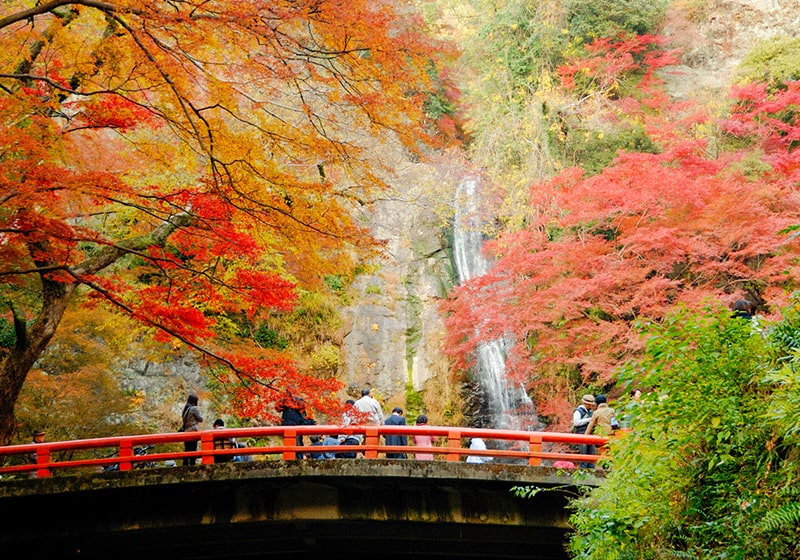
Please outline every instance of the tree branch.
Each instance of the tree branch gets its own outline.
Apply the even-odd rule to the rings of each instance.
[[[0,19],[0,29],[21,21],[27,20],[39,15],[51,12],[60,7],[70,5],[81,5],[95,8],[103,11],[112,12],[137,13],[141,13],[141,10],[130,8],[121,9],[117,6],[110,3],[91,0],[52,0],[52,1],[39,4],[29,9],[18,12]]]

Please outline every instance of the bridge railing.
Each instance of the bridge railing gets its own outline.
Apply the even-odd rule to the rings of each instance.
[[[469,456],[487,457],[493,461],[540,466],[550,462],[572,467],[580,463],[594,464],[602,455],[609,438],[600,436],[538,431],[526,431],[437,426],[340,425],[310,425],[306,426],[274,426],[218,429],[195,432],[162,433],[0,446],[0,475],[24,473],[32,477],[51,477],[54,471],[97,472],[110,465],[117,465],[121,472],[164,461],[179,462],[187,458],[199,458],[201,464],[212,464],[218,456],[249,456],[256,460],[273,459],[294,460],[301,454],[332,452],[336,454],[354,452],[365,459],[383,458],[386,453],[406,453],[409,460],[414,460],[416,453],[433,454],[435,460],[454,462],[465,460]],[[319,435],[323,440],[326,435],[338,436],[361,435],[359,444],[322,446],[298,445],[298,436],[304,439]],[[254,443],[245,447],[217,449],[214,442],[228,438],[249,439]],[[409,446],[393,446],[384,444],[386,435],[405,435],[409,437]],[[416,447],[412,445],[414,435],[431,435],[437,443],[432,447]],[[481,438],[486,442],[487,450],[469,449],[470,438]],[[596,446],[599,454],[579,454],[576,447],[581,444]],[[198,441],[197,451],[184,451],[183,444],[189,441]],[[135,454],[136,447],[150,447],[155,451],[144,455]]]

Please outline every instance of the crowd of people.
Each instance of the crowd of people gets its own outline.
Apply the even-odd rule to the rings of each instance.
[[[585,394],[573,412],[572,432],[578,434],[609,436],[620,429],[629,429],[629,423],[626,414],[618,421],[615,409],[611,407],[605,394]],[[363,388],[359,400],[346,400],[341,425],[365,424],[399,426],[406,426],[406,420],[403,409],[395,406],[385,418],[381,403],[373,397],[369,388]],[[355,458],[361,455],[355,448],[362,446],[364,435],[356,433],[338,435],[310,436],[311,447],[324,447],[307,452],[309,458]],[[275,407],[281,415],[281,424],[285,426],[317,424],[309,414],[302,398],[289,395]],[[196,393],[190,392],[181,414],[182,419],[178,432],[197,432],[204,420],[199,405],[199,399]],[[754,331],[764,335],[763,330],[755,313],[755,305],[746,299],[738,299],[731,305],[733,317],[750,322]],[[435,447],[435,436],[415,433],[411,438],[414,446],[413,457],[418,460],[434,460],[434,452],[419,450]],[[409,446],[409,436],[402,434],[385,434],[385,445],[393,448],[384,455],[393,459],[406,459],[410,454],[397,448]],[[488,449],[482,438],[470,438],[468,447],[480,453],[467,456],[466,463],[480,463],[492,461],[490,454],[481,454]],[[214,448],[218,450],[246,448],[246,443],[241,443],[231,438],[214,438]],[[252,461],[252,457],[245,453],[241,455],[228,453],[215,455],[215,463]],[[582,444],[575,446],[580,455],[595,455],[598,451],[592,444]],[[198,439],[184,441],[184,452],[197,452]],[[45,435],[44,429],[36,429],[32,435],[32,443],[43,443]],[[638,387],[630,392],[630,405],[636,404],[642,393]],[[428,419],[425,414],[419,414],[415,422],[417,426],[427,425]],[[574,464],[568,461],[556,461],[553,466],[574,468]],[[214,429],[226,428],[224,420],[218,417],[213,424]],[[196,457],[183,458],[183,465],[194,465],[198,461]],[[579,466],[583,468],[596,467],[596,462],[580,461]],[[300,433],[296,437],[296,446],[304,446],[304,437]],[[25,462],[36,463],[36,452],[25,457]],[[307,454],[297,453],[297,459],[303,459]],[[35,477],[35,471],[31,471],[30,476]],[[338,446],[342,450],[331,450]]]
[[[610,407],[605,394],[585,394],[573,414],[572,426],[574,433],[607,436],[611,435],[620,428],[615,409]],[[394,407],[389,415],[385,416],[380,402],[373,397],[370,388],[364,388],[358,400],[350,399],[346,401],[341,423],[344,427],[356,424],[365,424],[395,426],[406,426],[407,422],[402,408]],[[310,435],[310,447],[315,448],[296,455],[299,460],[308,457],[314,459],[357,458],[362,456],[360,451],[354,448],[362,446],[364,435],[359,433],[334,435]],[[385,453],[385,457],[391,459],[405,459],[411,456],[418,460],[434,460],[434,452],[419,450],[434,448],[435,436],[422,434],[410,436],[415,451],[409,453],[398,448],[409,446],[409,436],[405,434],[388,434],[383,435],[385,445],[393,448]],[[281,425],[288,426],[316,425],[301,397],[289,396],[277,404],[276,409],[281,415]],[[198,395],[191,393],[184,407],[182,431],[197,431],[203,419],[198,407]],[[475,437],[469,439],[469,449],[479,452],[467,456],[466,463],[485,463],[493,460],[489,453],[483,454],[488,448],[483,438]],[[215,438],[215,449],[233,449],[245,446],[233,438]],[[215,462],[252,460],[249,455],[220,454],[215,456]],[[576,447],[579,454],[586,455],[598,454],[594,445],[582,444]],[[428,419],[425,414],[420,414],[414,423],[419,426],[427,425]],[[185,443],[185,451],[197,451],[197,440]],[[638,388],[631,392],[631,399],[634,403],[642,393]],[[298,433],[295,445],[305,447],[304,436]],[[596,463],[583,461],[578,464],[583,468],[594,468]],[[224,420],[218,418],[214,423],[214,428],[225,428]],[[184,465],[196,463],[194,458],[184,460]],[[572,463],[564,462],[560,466],[575,467]]]
[[[620,428],[615,410],[608,405],[607,398],[604,394],[593,395],[587,394],[582,397],[580,405],[573,411],[573,433],[608,436]],[[341,421],[341,427],[367,424],[393,426],[406,426],[407,422],[402,407],[394,407],[388,416],[384,416],[382,405],[371,393],[370,388],[364,388],[358,400],[347,399]],[[358,448],[363,444],[364,435],[359,433],[345,433],[337,435],[309,435],[310,449],[306,452],[295,454],[298,459],[308,458],[317,459],[358,458],[363,454]],[[411,435],[387,433],[383,435],[385,446],[392,448],[385,452],[386,459],[406,459],[410,457],[422,461],[432,461],[435,457],[436,437],[428,434],[415,434]],[[309,414],[304,400],[299,397],[289,396],[277,404],[276,409],[281,415],[281,424],[286,426],[316,425],[315,420]],[[191,392],[183,407],[179,432],[197,432],[204,421],[197,393]],[[477,436],[468,440],[469,449],[478,452],[467,456],[466,463],[485,463],[493,460],[485,441]],[[214,450],[242,449],[248,447],[246,443],[237,441],[235,437],[214,437]],[[214,463],[235,462],[249,462],[254,459],[247,453],[229,453],[214,455]],[[184,452],[196,452],[198,448],[198,439],[184,441]],[[592,445],[579,445],[577,451],[583,455],[597,454],[597,450]],[[35,430],[32,443],[43,443],[45,434],[44,430]],[[418,414],[414,425],[423,426],[428,425],[428,417],[424,414]],[[213,430],[226,428],[225,421],[218,417],[213,423]],[[197,457],[185,457],[182,462],[184,466],[197,464]],[[295,445],[305,447],[303,435],[297,434]],[[631,392],[631,401],[635,402],[642,393],[637,389]],[[595,467],[595,462],[581,462],[580,466],[586,468]],[[36,462],[35,453],[25,459],[32,464]],[[573,463],[563,462],[560,466],[574,467]],[[408,447],[413,443],[413,447],[406,451],[399,448]],[[30,475],[35,478],[35,470]]]
[[[345,426],[360,424],[387,425],[403,426],[407,425],[403,409],[395,406],[389,415],[385,417],[381,403],[372,396],[371,389],[366,388],[361,391],[361,396],[358,400],[348,399],[345,403],[345,408],[340,425]],[[313,435],[309,437],[311,447],[319,447],[324,449],[309,449],[307,453],[297,453],[297,458],[302,459],[307,456],[314,459],[357,458],[361,456],[361,452],[352,448],[362,446],[364,435],[356,433],[323,436]],[[276,410],[281,414],[281,425],[288,426],[315,425],[315,421],[309,414],[305,402],[302,398],[289,395],[276,405]],[[198,431],[203,420],[199,407],[199,398],[193,391],[188,397],[182,412],[182,422],[179,431]],[[411,454],[418,460],[434,460],[434,453],[428,451],[416,453],[416,449],[435,447],[435,437],[428,435],[412,435],[415,452]],[[237,442],[234,437],[214,438],[214,449],[234,449],[247,447],[245,443]],[[253,461],[249,454],[216,454],[214,463],[229,462]],[[409,445],[409,436],[401,434],[385,435],[385,445],[395,447],[404,447]],[[387,458],[407,459],[410,454],[397,450],[386,453]],[[184,450],[188,452],[197,452],[198,440],[184,442]],[[428,419],[425,414],[420,414],[416,420],[416,425],[427,425]],[[225,421],[219,418],[214,421],[214,429],[225,428]],[[297,434],[295,445],[305,447],[303,435]],[[196,463],[196,457],[183,459],[183,465],[192,465]],[[342,449],[329,449],[335,446]]]

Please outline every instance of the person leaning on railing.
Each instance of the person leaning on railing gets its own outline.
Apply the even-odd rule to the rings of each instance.
[[[43,443],[45,438],[46,432],[42,429],[38,429],[33,432],[32,437],[32,443]],[[26,462],[30,464],[36,464],[37,460],[37,453],[34,452],[25,457]],[[28,478],[37,478],[37,472],[34,470],[28,472]]]
[[[345,410],[342,417],[342,426],[354,425],[358,423],[358,416],[359,412],[355,407],[355,401],[349,398],[345,403]],[[339,445],[360,445],[363,440],[363,435],[359,434],[341,434],[338,438]],[[336,455],[337,458],[357,458],[364,455],[355,451],[347,451],[345,452],[338,452]]]
[[[480,450],[484,451],[487,450],[487,446],[482,438],[472,437],[470,441],[469,449],[476,450]],[[493,457],[482,455],[468,455],[466,461],[468,463],[482,463],[491,462],[493,459]]]
[[[229,437],[224,437],[222,438],[214,438],[214,449],[234,449],[238,448],[235,438]],[[214,463],[220,463],[229,462],[234,459],[234,455],[214,455]],[[225,428],[224,420],[219,418],[214,421],[213,427],[215,430]]]
[[[616,418],[616,413],[614,409],[608,406],[606,396],[602,394],[595,396],[595,401],[597,406],[587,427],[586,433],[589,435],[611,436],[614,432],[620,428],[619,424]],[[595,467],[599,467],[599,463],[595,463]]]

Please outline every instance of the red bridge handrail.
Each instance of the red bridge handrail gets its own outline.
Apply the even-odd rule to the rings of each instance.
[[[37,477],[50,477],[53,470],[101,469],[105,466],[118,464],[121,471],[131,470],[135,464],[170,460],[179,461],[191,457],[200,458],[200,464],[212,464],[216,456],[232,455],[261,457],[277,455],[284,460],[296,460],[297,453],[326,452],[358,452],[366,459],[376,459],[384,453],[406,453],[409,460],[414,460],[415,453],[434,454],[435,459],[456,462],[469,455],[513,460],[534,466],[542,465],[542,461],[568,461],[574,465],[578,462],[595,464],[601,455],[587,455],[574,452],[571,447],[580,444],[596,446],[602,455],[609,438],[600,436],[566,433],[435,426],[339,425],[309,425],[305,426],[272,426],[207,430],[196,432],[162,433],[0,446],[0,475],[35,472]],[[364,435],[360,445],[312,446],[298,446],[295,439],[299,435],[304,437],[334,435]],[[409,440],[409,446],[390,446],[383,443],[382,437],[388,435],[428,435],[440,439],[440,444],[433,447],[414,447]],[[253,446],[230,449],[214,449],[214,440],[232,438],[254,438],[267,441]],[[134,448],[141,446],[166,446],[180,444],[181,451],[160,451],[139,456],[134,453]],[[486,450],[469,449],[461,440],[482,437],[488,445]],[[184,441],[199,440],[198,451],[186,452],[181,448]],[[21,464],[6,464],[14,457],[24,460]],[[94,455],[103,450],[103,456],[74,457],[76,455]],[[35,457],[35,461],[25,462],[27,457]]]

